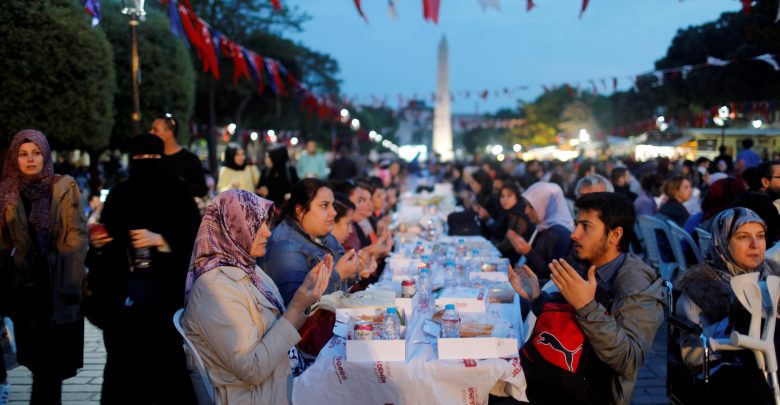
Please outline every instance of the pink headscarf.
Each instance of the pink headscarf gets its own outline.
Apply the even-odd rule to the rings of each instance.
[[[31,202],[31,212],[27,213],[29,221],[35,230],[39,247],[44,253],[48,248],[50,221],[50,211],[53,177],[54,179],[53,165],[50,146],[45,136],[40,131],[28,129],[18,132],[13,138],[7,152],[2,181],[0,185],[0,228],[5,226],[5,211],[9,204],[20,204],[20,197],[22,196]],[[18,164],[18,155],[21,145],[28,141],[34,143],[41,151],[44,161],[43,168],[41,172],[33,176],[28,176],[22,173]]]
[[[240,268],[249,276],[252,283],[280,312],[284,311],[283,304],[255,271],[257,261],[249,254],[256,235],[261,227],[268,219],[274,203],[244,190],[232,189],[221,193],[210,203],[200,225],[190,265],[185,288],[185,303],[196,279],[205,273],[219,267],[227,266]]]

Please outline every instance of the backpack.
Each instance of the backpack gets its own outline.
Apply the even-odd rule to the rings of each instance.
[[[450,236],[462,236],[481,235],[481,224],[478,215],[472,209],[460,212],[455,212],[448,215],[447,222]]]
[[[539,394],[539,399],[544,398],[543,402],[558,403],[594,404],[612,402],[611,383],[614,372],[604,363],[599,360],[577,322],[575,308],[566,302],[559,294],[555,294],[551,300],[543,304],[530,338],[523,346],[521,352],[521,360],[532,394]]]

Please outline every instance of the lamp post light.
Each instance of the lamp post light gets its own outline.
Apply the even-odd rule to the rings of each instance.
[[[132,0],[132,6],[126,5],[126,0],[122,1],[123,6],[122,13],[130,17],[131,37],[131,60],[132,82],[132,99],[133,110],[131,116],[134,134],[139,134],[141,131],[140,118],[140,105],[139,82],[140,67],[138,51],[138,28],[139,22],[146,14],[144,7],[145,0]]]
[[[728,118],[730,117],[730,112],[728,106],[723,106],[718,109],[718,117],[714,118],[715,123],[721,127],[721,146],[725,148],[725,129],[727,125]]]

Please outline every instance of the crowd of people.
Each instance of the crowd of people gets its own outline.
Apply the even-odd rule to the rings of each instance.
[[[14,319],[19,363],[33,371],[32,404],[59,404],[62,382],[82,367],[84,317],[103,331],[107,355],[101,401],[109,404],[196,403],[199,394],[193,383],[194,363],[171,319],[184,306],[181,328],[200,353],[219,403],[288,403],[292,377],[303,371],[315,358],[297,347],[309,310],[325,293],[358,291],[378,279],[393,248],[392,214],[402,191],[423,192],[440,182],[451,183],[464,214],[480,226],[459,228],[457,221],[450,224],[451,234],[482,234],[514,265],[508,280],[522,298],[523,315],[532,312],[541,323],[552,311],[564,312],[581,337],[580,371],[570,362],[558,367],[527,343],[521,352],[530,403],[630,403],[637,377],[664,317],[665,295],[662,276],[635,254],[643,253],[635,231],[638,214],[670,220],[694,234],[697,227],[710,232],[714,242],[702,261],[681,276],[677,312],[701,326],[733,322],[728,279],[747,272],[775,273],[771,247],[780,235],[780,161],[766,161],[743,151],[733,163],[720,159],[591,162],[580,159],[569,162],[480,160],[457,162],[402,163],[391,159],[359,166],[344,147],[330,163],[311,140],[299,154],[282,145],[269,150],[265,162],[253,162],[240,144],[228,144],[217,180],[210,185],[199,158],[177,143],[178,125],[173,117],[163,116],[153,122],[150,133],[136,136],[129,142],[129,175],[111,188],[103,205],[87,208],[77,181],[69,175],[56,175],[46,136],[34,129],[18,132],[10,145],[0,185],[0,315]],[[684,357],[694,365],[700,356],[681,338]],[[721,290],[722,301],[709,299],[705,291]],[[513,401],[491,396],[496,403]]]

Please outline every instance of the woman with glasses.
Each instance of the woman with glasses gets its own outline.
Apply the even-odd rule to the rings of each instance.
[[[200,219],[200,214],[186,184],[170,171],[167,160],[163,159],[164,143],[155,135],[143,134],[130,139],[130,175],[128,179],[112,188],[104,204],[101,220],[104,230],[90,233],[91,248],[88,257],[90,295],[87,316],[97,326],[102,329],[107,355],[101,401],[105,403],[160,404],[193,403],[195,399],[185,362],[182,340],[170,319],[184,302],[184,283]]]
[[[228,143],[222,165],[219,171],[219,178],[217,186],[218,192],[223,192],[230,189],[239,189],[255,193],[260,176],[259,169],[253,164],[247,164],[247,161],[245,149],[236,143]]]
[[[297,290],[304,281],[311,268],[329,255],[333,258],[335,265],[325,293],[346,289],[346,285],[342,281],[355,277],[360,270],[358,256],[354,248],[346,252],[331,233],[334,227],[336,213],[333,192],[328,184],[318,179],[309,178],[300,181],[291,189],[290,198],[281,210],[280,221],[274,229],[268,242],[266,255],[258,260],[259,264],[273,280],[278,287],[285,304],[290,302]]]
[[[306,318],[306,310],[318,300],[327,288],[333,265],[332,256],[327,255],[311,268],[287,305],[283,304],[279,291],[270,277],[254,261],[269,252],[267,244],[271,233],[268,223],[272,213],[272,202],[242,190],[229,190],[220,194],[210,203],[200,227],[186,282],[186,308],[182,320],[182,326],[187,336],[195,345],[205,364],[209,379],[215,388],[216,404],[286,404],[290,402],[293,368],[298,366],[300,358],[294,345],[302,339],[298,331]]]
[[[84,325],[81,310],[82,286],[85,275],[85,258],[87,246],[87,226],[77,184],[73,178],[54,174],[50,147],[45,136],[37,130],[23,130],[13,137],[7,153],[0,190],[0,288],[0,314],[8,313],[14,322],[17,347],[17,361],[32,371],[31,404],[60,404],[62,380],[74,376],[83,363]]]

